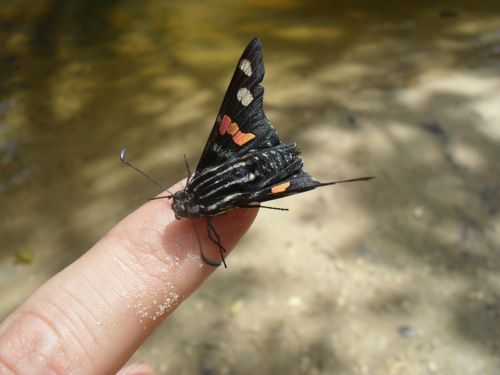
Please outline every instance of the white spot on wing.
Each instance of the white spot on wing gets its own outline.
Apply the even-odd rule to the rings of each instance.
[[[242,59],[240,62],[239,67],[243,72],[243,73],[249,77],[251,77],[252,73],[252,71],[251,62],[247,59]]]
[[[247,106],[252,102],[254,98],[251,92],[247,88],[243,87],[244,88],[240,88],[237,93],[237,100],[241,102],[243,106]]]

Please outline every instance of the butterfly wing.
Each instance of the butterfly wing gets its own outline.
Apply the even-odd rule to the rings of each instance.
[[[237,155],[246,152],[251,149],[267,148],[281,143],[274,129],[264,113],[263,104],[264,89],[261,85],[264,75],[264,67],[261,44],[258,38],[253,38],[246,48],[241,57],[231,80],[214,125],[196,169],[197,174],[208,168],[219,165]]]
[[[323,183],[316,180],[302,169],[293,175],[278,182],[273,183],[261,189],[255,190],[249,198],[247,202],[263,202],[273,200],[292,195],[312,190],[319,187],[352,182],[359,181],[367,181],[373,179],[373,176],[362,177],[335,181]]]
[[[307,174],[302,168],[299,172],[279,182],[273,183],[261,189],[254,191],[249,200],[249,202],[263,202],[281,198],[287,196],[311,190],[324,185]]]

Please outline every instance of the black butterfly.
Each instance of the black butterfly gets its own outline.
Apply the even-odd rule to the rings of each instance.
[[[209,237],[219,248],[222,262],[226,266],[224,255],[225,249],[212,223],[212,217],[237,207],[244,208],[262,208],[280,209],[260,205],[260,203],[311,190],[318,187],[347,182],[368,180],[374,177],[366,177],[323,183],[317,181],[304,171],[300,151],[295,144],[283,144],[263,111],[263,97],[264,89],[261,85],[264,75],[264,68],[261,45],[258,38],[254,38],[243,52],[229,85],[214,125],[194,174],[189,173],[185,189],[161,198],[171,198],[173,210],[177,219],[207,217],[207,232]],[[201,250],[202,259],[209,265],[218,267],[221,263],[208,259]],[[125,149],[121,157],[123,162],[130,165],[125,159]]]

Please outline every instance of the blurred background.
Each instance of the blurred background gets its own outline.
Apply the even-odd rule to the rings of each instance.
[[[80,256],[123,217],[159,192],[155,186],[118,162],[120,148],[128,146],[130,159],[167,186],[185,177],[184,152],[195,167],[241,52],[253,35],[261,37],[266,65],[265,111],[283,139],[301,145],[307,171],[322,181],[376,175],[375,181],[325,188],[275,202],[290,212],[261,211],[253,227],[228,260],[229,269],[221,269],[136,352],[132,360],[149,362],[162,374],[500,374],[500,6],[498,1],[443,1],[439,2],[254,0],[231,1],[17,0],[1,0],[0,15],[0,319],[4,317],[47,279]]]

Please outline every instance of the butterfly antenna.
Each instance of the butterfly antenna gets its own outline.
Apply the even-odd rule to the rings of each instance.
[[[164,191],[166,191],[173,196],[173,193],[171,192],[155,180],[140,169],[136,167],[132,164],[126,159],[127,149],[128,148],[123,148],[120,153],[120,159],[122,163],[138,172],[161,189]],[[169,198],[170,196],[166,197],[161,197],[164,198]]]

